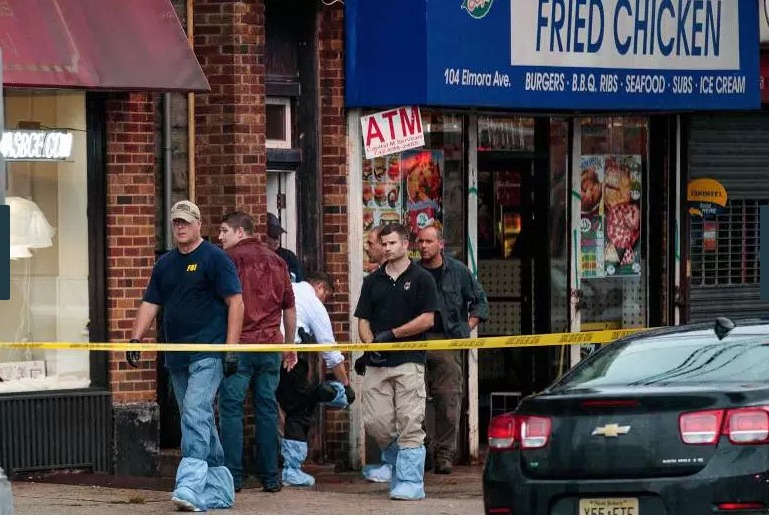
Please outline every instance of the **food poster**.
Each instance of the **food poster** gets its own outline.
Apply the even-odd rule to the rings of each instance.
[[[599,278],[604,277],[605,268],[604,253],[605,249],[604,236],[604,220],[602,206],[604,179],[604,163],[603,156],[597,155],[581,156],[581,218],[580,222],[581,240],[581,278]]]
[[[363,267],[365,271],[373,271],[377,265],[371,264],[365,251],[365,244],[367,240],[369,231],[375,226],[402,222],[403,207],[402,202],[402,184],[400,160],[400,153],[387,156],[363,160],[362,172],[363,234],[364,248]]]
[[[583,278],[598,277],[639,276],[641,272],[641,220],[642,160],[640,155],[590,155],[581,157],[581,257]]]
[[[443,215],[442,203],[443,191],[444,150],[412,150],[401,153],[401,172],[404,186],[405,212],[405,224],[411,231],[411,256],[415,258],[419,257],[416,237],[419,230],[427,226],[432,225],[442,229]]]
[[[641,246],[641,227],[642,159],[640,155],[606,155],[604,163],[604,176],[605,174],[603,201],[605,216],[605,268],[607,276],[640,276],[642,255]]]
[[[393,223],[401,223],[411,230],[410,253],[411,258],[419,259],[419,255],[416,237],[418,230],[431,224],[443,229],[443,174],[445,162],[444,150],[411,150],[400,153],[364,160],[362,167],[363,236],[364,244],[364,252],[369,231],[375,226]],[[364,271],[371,271],[377,267],[369,262],[368,256],[364,253],[363,264]]]

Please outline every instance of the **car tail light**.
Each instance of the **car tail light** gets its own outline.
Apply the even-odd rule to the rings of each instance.
[[[516,418],[511,414],[503,414],[492,419],[488,429],[488,441],[489,447],[493,450],[509,450],[513,448],[518,437],[518,428]]]
[[[528,416],[519,416],[520,422],[520,431],[521,445],[522,449],[538,449],[546,446],[550,436],[551,431],[552,421],[550,417]]]
[[[679,418],[679,425],[681,437],[684,443],[701,445],[712,444],[716,444],[720,435],[724,411],[722,410],[709,410],[682,414]]]
[[[716,444],[720,436],[726,436],[732,444],[741,445],[769,443],[769,407],[744,407],[744,408],[712,410],[682,414],[679,418],[679,422],[681,437],[684,443],[699,445]]]
[[[727,411],[726,420],[724,426],[724,433],[733,444],[752,444],[768,442],[769,436],[769,412],[763,408],[742,408]]]
[[[545,447],[548,443],[551,432],[552,424],[551,418],[538,416],[524,416],[509,414],[504,414],[494,418],[489,425],[488,438],[491,450],[509,450],[515,448],[518,441],[522,449],[537,449]]]
[[[725,503],[721,503],[717,504],[718,510],[721,511],[741,511],[760,510],[764,510],[766,506],[760,502],[729,502]]]

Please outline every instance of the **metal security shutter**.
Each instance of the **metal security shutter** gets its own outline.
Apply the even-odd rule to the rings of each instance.
[[[728,205],[725,211],[716,218],[716,250],[708,251],[703,248],[703,223],[701,219],[692,219],[690,227],[690,244],[691,278],[689,302],[689,321],[694,322],[708,320],[721,315],[734,318],[769,316],[769,302],[759,300],[759,206],[769,204],[769,114],[750,114],[706,115],[691,117],[689,141],[690,179],[707,177],[716,179],[724,185],[728,194]]]

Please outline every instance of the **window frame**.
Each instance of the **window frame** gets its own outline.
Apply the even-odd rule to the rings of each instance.
[[[268,96],[266,99],[266,105],[282,106],[285,108],[284,115],[284,121],[285,139],[266,139],[266,148],[281,149],[291,149],[292,145],[292,105],[291,98],[287,97],[276,97]],[[266,110],[265,113],[265,127],[267,126],[266,121]],[[265,138],[266,136],[266,128],[265,130]]]

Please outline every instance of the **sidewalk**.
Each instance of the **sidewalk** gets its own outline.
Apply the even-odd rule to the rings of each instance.
[[[356,473],[337,474],[330,470],[309,470],[316,476],[317,484],[312,488],[285,488],[278,494],[265,493],[253,484],[248,484],[236,497],[236,504],[232,509],[209,512],[216,514],[336,514],[343,515],[378,514],[482,514],[481,466],[460,466],[451,476],[439,476],[429,473],[426,477],[427,499],[416,502],[395,502],[388,498],[388,485],[367,482]],[[125,479],[87,474],[71,474],[45,478],[45,482],[31,481],[13,482],[16,514],[166,514],[175,512],[168,489],[172,482],[166,479]]]

